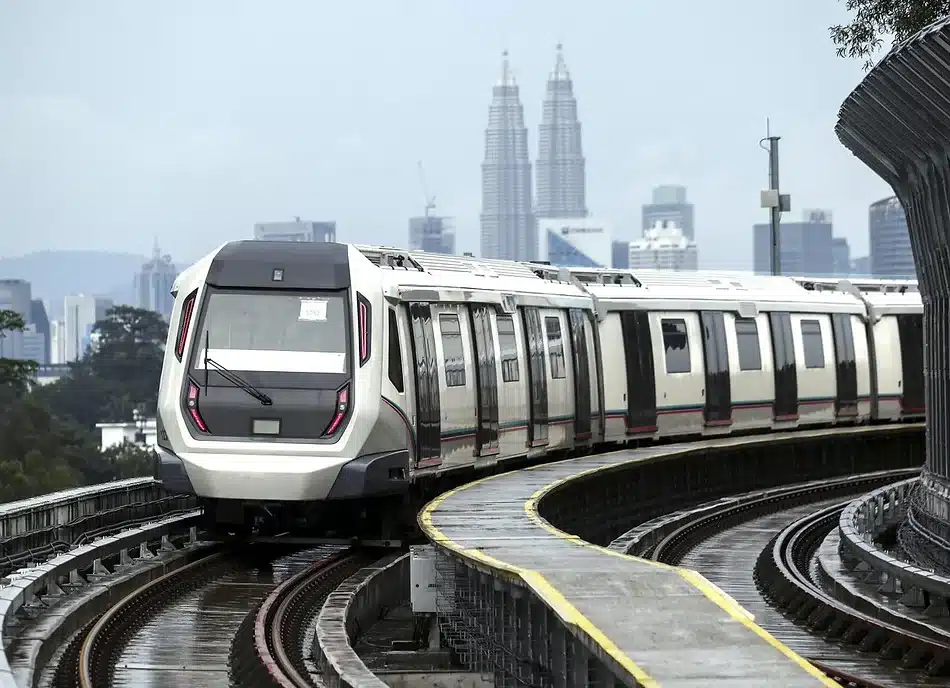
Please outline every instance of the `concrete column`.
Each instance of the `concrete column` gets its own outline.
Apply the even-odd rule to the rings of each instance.
[[[950,316],[950,99],[945,88],[950,79],[950,18],[944,18],[893,49],[860,83],[842,105],[836,132],[842,143],[893,187],[905,210],[923,303],[924,369],[927,431],[925,478],[916,508],[931,518],[920,518],[939,537],[950,540]],[[950,552],[944,552],[943,563],[950,568]]]

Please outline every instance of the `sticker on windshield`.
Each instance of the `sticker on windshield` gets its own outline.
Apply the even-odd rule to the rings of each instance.
[[[300,306],[300,310],[298,320],[303,321],[326,321],[327,317],[327,309],[328,301],[320,299],[301,299]]]

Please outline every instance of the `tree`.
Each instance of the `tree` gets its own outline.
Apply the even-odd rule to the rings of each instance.
[[[0,384],[7,397],[11,394],[19,396],[29,389],[30,384],[35,378],[37,367],[36,361],[28,361],[5,358],[0,357]],[[24,319],[18,312],[10,310],[0,310],[0,339],[6,338],[6,332],[15,331],[22,332],[25,327]]]
[[[110,470],[116,478],[124,478],[139,477],[153,474],[156,460],[156,454],[152,449],[144,447],[126,441],[119,445],[109,447],[103,451],[103,457]]]
[[[895,43],[906,39],[937,20],[950,14],[950,0],[846,0],[846,9],[854,15],[850,24],[830,27],[830,32],[839,57],[863,58],[865,68],[869,69],[873,63],[871,57],[881,47],[883,35],[892,35]]]
[[[84,426],[91,427],[100,422],[118,422],[131,420],[134,409],[141,404],[147,414],[154,414],[157,404],[157,396],[168,326],[158,313],[126,306],[118,306],[109,310],[104,319],[96,323],[94,330],[97,344],[85,357],[70,365],[70,373],[54,383],[37,391],[55,413],[62,416],[70,416]]]

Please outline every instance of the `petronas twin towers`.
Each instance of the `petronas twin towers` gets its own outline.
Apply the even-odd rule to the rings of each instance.
[[[485,141],[485,155],[482,174],[481,257],[515,260],[536,260],[538,243],[536,218],[574,218],[587,216],[585,193],[585,164],[581,142],[581,130],[571,78],[558,44],[555,67],[548,79],[542,114],[537,165],[537,207],[532,204],[532,174],[523,109],[517,84],[509,68],[508,55],[504,52],[501,80],[494,86]]]

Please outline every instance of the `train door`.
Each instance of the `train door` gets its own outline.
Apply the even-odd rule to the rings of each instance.
[[[923,343],[922,316],[917,314],[902,314],[897,316],[897,320],[902,360],[903,386],[901,398],[901,410],[904,415],[916,415],[923,414],[925,409],[925,392],[923,368]]]
[[[627,406],[627,430],[628,434],[651,433],[657,431],[657,412],[655,375],[652,338],[648,311],[622,311],[620,315],[626,368]]]
[[[798,420],[798,396],[797,375],[790,313],[770,312],[769,316],[774,362],[775,396],[773,407],[773,418],[777,422]]]
[[[441,429],[439,373],[430,305],[426,303],[412,303],[409,307],[412,335],[412,347],[415,375],[416,423],[416,461],[418,467],[427,467],[441,464]]]
[[[723,313],[715,311],[702,311],[700,315],[702,326],[706,389],[704,413],[704,421],[707,426],[727,426],[732,424],[731,383]]]
[[[524,307],[521,312],[528,348],[528,381],[530,392],[530,398],[528,428],[528,444],[530,448],[548,445],[548,391],[544,339],[539,310],[534,307]]]
[[[441,388],[441,437],[443,462],[453,465],[470,464],[475,453],[473,447],[477,433],[476,383],[474,374],[472,338],[470,331],[470,320],[467,307],[463,305],[440,305],[433,307],[435,324],[441,347],[441,364],[443,368],[443,384]]]
[[[523,326],[522,319],[510,314],[496,313],[495,320],[496,324],[500,357],[501,383],[498,391],[499,403],[499,411],[500,453],[506,456],[523,454],[528,436],[530,401],[527,367],[526,340],[522,333]]]
[[[495,340],[489,308],[485,306],[471,306],[470,311],[471,326],[474,345],[474,356],[475,388],[477,401],[476,438],[476,456],[491,456],[499,454],[499,426],[498,381],[495,352]]]
[[[856,360],[851,319],[851,315],[846,313],[832,314],[832,328],[836,366],[836,383],[835,414],[837,418],[852,418],[858,415],[858,390]]]
[[[574,441],[588,441],[591,437],[591,385],[589,361],[590,357],[587,334],[588,327],[585,313],[579,309],[569,309],[569,326],[571,339],[574,391]]]

